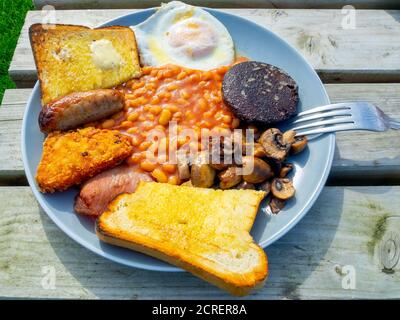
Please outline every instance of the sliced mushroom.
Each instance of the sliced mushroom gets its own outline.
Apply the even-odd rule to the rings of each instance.
[[[289,163],[284,163],[281,168],[279,175],[280,178],[283,178],[287,176],[289,172],[293,169],[293,164]]]
[[[206,153],[200,153],[194,160],[191,169],[191,181],[193,186],[207,188],[213,185],[216,173],[215,169],[208,164],[207,157]]]
[[[233,187],[238,184],[242,181],[242,177],[237,173],[237,167],[230,167],[218,174],[219,180],[220,178],[220,183],[219,185],[221,189],[228,189]]]
[[[229,167],[229,164],[221,163],[210,163],[210,166],[216,170],[219,171],[226,169]]]
[[[242,157],[242,164],[244,173],[243,178],[246,182],[253,183],[260,183],[272,177],[273,173],[269,164],[262,160],[256,157],[248,156]]]
[[[256,157],[262,158],[267,156],[267,155],[264,149],[260,143],[254,142],[252,146],[250,143],[244,142],[242,148],[242,154],[245,155],[252,155]],[[247,150],[249,149],[252,150],[251,154],[247,154]]]
[[[283,200],[277,199],[279,198],[272,197],[272,198],[269,204],[271,210],[273,214],[277,214],[278,213],[283,209],[285,205],[285,201]]]
[[[255,185],[251,183],[244,181],[242,181],[242,182],[238,184],[235,188],[238,189],[250,189],[254,190],[255,189]]]
[[[257,189],[263,191],[265,191],[267,196],[270,193],[271,189],[271,182],[267,180],[267,181],[264,182],[258,185],[257,184]]]
[[[267,157],[274,159],[278,161],[283,161],[287,154],[290,148],[290,144],[286,144],[283,140],[282,132],[278,129],[274,128],[270,128],[263,133],[260,138],[258,142],[261,144],[265,151]]]
[[[284,144],[289,145],[291,146],[295,141],[296,131],[292,130],[287,130],[289,131],[284,132],[282,136],[282,140]]]
[[[307,145],[308,140],[306,136],[299,136],[295,137],[295,142],[291,145],[290,153],[292,154],[296,154],[299,153],[305,149]]]
[[[179,176],[179,177],[181,180],[185,180],[190,179],[191,175],[190,172],[189,164],[189,160],[187,156],[183,154],[177,154],[177,168]]]
[[[274,159],[269,158],[268,161],[269,164],[272,169],[273,172],[275,176],[279,177],[280,172],[282,168],[282,162],[278,161]]]
[[[282,200],[286,200],[294,196],[295,192],[295,190],[293,184],[291,180],[286,178],[274,178],[272,182],[271,190],[273,195],[277,198]]]

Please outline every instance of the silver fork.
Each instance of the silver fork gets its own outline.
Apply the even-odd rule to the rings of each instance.
[[[296,131],[298,135],[310,135],[333,132],[339,131],[358,130],[364,130],[381,132],[391,129],[400,130],[400,121],[394,119],[387,116],[382,110],[370,103],[361,101],[359,102],[350,102],[333,104],[317,107],[300,113],[292,120],[286,123],[284,126]]]

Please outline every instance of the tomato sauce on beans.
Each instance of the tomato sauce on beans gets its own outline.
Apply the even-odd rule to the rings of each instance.
[[[180,141],[179,134],[183,129],[188,128],[192,129],[200,136],[201,130],[225,130],[239,127],[239,121],[223,103],[221,95],[222,79],[229,67],[227,66],[208,71],[194,70],[174,65],[168,65],[159,67],[142,67],[142,76],[137,79],[133,79],[115,88],[125,93],[125,105],[124,110],[103,121],[98,126],[102,128],[116,129],[132,137],[134,151],[132,155],[127,161],[134,169],[140,172],[146,172],[157,181],[177,184],[181,184],[177,171],[176,165],[167,163],[168,159],[160,159],[154,156],[162,147],[164,151],[169,147],[168,141],[149,141],[148,137],[157,130],[162,131],[167,138],[169,136],[169,121],[175,121],[177,125],[178,140],[177,142],[178,150],[187,140]]]

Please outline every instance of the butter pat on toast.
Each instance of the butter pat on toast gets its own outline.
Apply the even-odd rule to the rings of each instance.
[[[266,254],[253,240],[249,233],[255,219],[260,203],[266,192],[251,190],[219,190],[181,186],[151,182],[141,182],[134,193],[120,195],[110,203],[108,209],[97,219],[96,232],[101,240],[111,244],[124,247],[150,255],[182,268],[207,281],[235,295],[247,295],[252,289],[262,286],[268,274],[267,259]]]
[[[29,35],[41,86],[42,100],[43,105],[73,92],[79,92],[103,88],[109,88],[141,75],[138,52],[134,32],[128,27],[116,26],[91,29],[87,27],[75,25],[63,25],[57,24],[53,25],[33,24],[29,30]]]

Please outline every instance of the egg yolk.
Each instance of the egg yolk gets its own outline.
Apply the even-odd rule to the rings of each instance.
[[[201,58],[210,55],[217,45],[217,36],[214,31],[209,25],[202,21],[197,19],[187,19],[173,25],[167,33],[169,45],[174,48],[181,49],[182,53],[189,58]]]

